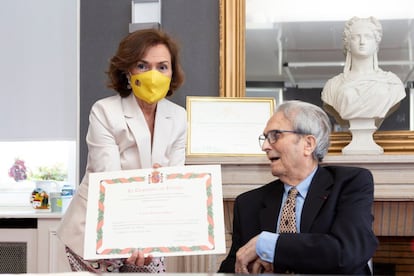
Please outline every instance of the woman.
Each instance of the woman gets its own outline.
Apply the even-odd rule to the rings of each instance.
[[[135,31],[125,37],[121,42],[115,56],[111,59],[108,74],[109,80],[108,87],[113,89],[119,94],[97,101],[92,107],[89,119],[89,127],[86,139],[88,147],[88,158],[86,172],[74,198],[65,214],[57,233],[65,245],[68,258],[73,271],[108,272],[165,272],[165,267],[163,258],[144,257],[143,252],[134,252],[129,259],[117,259],[94,261],[87,261],[82,258],[88,187],[88,173],[97,172],[136,169],[166,166],[177,166],[184,165],[186,141],[186,113],[185,109],[164,98],[173,94],[183,83],[184,76],[179,62],[177,45],[168,35],[161,31],[153,29]]]
[[[343,73],[334,77],[327,82],[322,92],[321,96],[325,109],[334,116],[339,124],[346,126],[348,120],[358,118],[375,118],[377,129],[385,117],[397,109],[401,100],[405,97],[405,90],[401,81],[396,75],[391,72],[385,72],[378,67],[378,61],[377,54],[380,42],[382,38],[382,27],[379,21],[372,17],[366,18],[353,17],[345,24],[344,33],[344,49],[346,56],[346,61]]]

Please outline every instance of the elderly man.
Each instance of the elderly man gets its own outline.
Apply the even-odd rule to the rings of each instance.
[[[239,195],[235,200],[232,243],[229,254],[220,266],[219,272],[240,273],[260,273],[265,272],[315,274],[370,274],[369,260],[374,254],[378,241],[372,230],[373,217],[371,212],[374,186],[372,174],[364,168],[332,166],[320,166],[319,163],[327,153],[329,145],[330,125],[327,115],[321,108],[305,102],[289,101],[280,105],[273,116],[268,121],[263,133],[259,138],[262,149],[266,153],[269,160],[272,173],[278,179],[257,189]]]

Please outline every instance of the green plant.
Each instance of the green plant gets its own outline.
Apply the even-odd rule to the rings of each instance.
[[[52,166],[39,166],[36,171],[30,173],[30,179],[37,180],[48,180],[63,181],[67,180],[67,171],[62,164],[58,163],[57,163]]]

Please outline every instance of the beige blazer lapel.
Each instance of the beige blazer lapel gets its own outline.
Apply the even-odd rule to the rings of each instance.
[[[163,166],[167,166],[169,164],[162,164],[162,160],[164,160],[163,156],[167,150],[166,148],[171,144],[171,138],[169,134],[173,133],[172,127],[173,127],[172,119],[173,113],[172,115],[167,101],[163,99],[163,100],[159,101],[157,105],[157,109],[155,121],[154,137],[152,154],[152,158],[153,162],[159,163]]]
[[[152,168],[151,151],[151,136],[145,120],[145,118],[135,99],[135,97],[132,93],[127,97],[122,99],[122,103],[124,112],[125,119],[130,131],[135,138],[138,148],[142,168]]]

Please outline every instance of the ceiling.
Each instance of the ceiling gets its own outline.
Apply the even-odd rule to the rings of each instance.
[[[302,87],[322,87],[328,79],[342,72],[344,63],[342,35],[345,21],[326,21],[324,22],[293,22],[275,23],[272,28],[246,28],[246,81],[271,81],[284,82],[285,87],[293,86]],[[402,19],[400,20],[381,20],[383,35],[378,55],[379,65],[383,70],[392,72],[398,75],[403,82],[414,81],[414,45],[414,21],[410,19]]]

